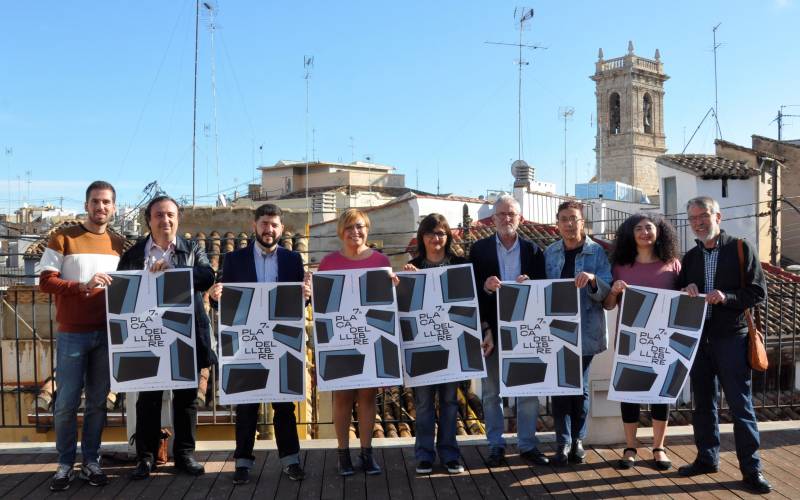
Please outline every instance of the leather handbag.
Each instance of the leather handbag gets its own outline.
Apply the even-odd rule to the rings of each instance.
[[[758,325],[761,323],[759,309],[756,307],[754,311],[749,308],[744,311],[745,318],[748,328],[748,363],[752,370],[763,372],[766,371],[769,365],[765,345],[765,338],[763,333],[758,329]],[[743,246],[743,240],[739,239],[737,242],[737,249],[740,268],[741,284],[742,288],[746,286],[745,273],[745,268]]]
[[[169,428],[161,428],[160,433],[159,446],[156,454],[155,461],[156,465],[162,465],[166,464],[168,460],[169,444],[169,438],[173,435]]]

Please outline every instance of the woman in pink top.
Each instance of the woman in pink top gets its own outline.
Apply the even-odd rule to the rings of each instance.
[[[680,265],[677,234],[673,226],[659,216],[647,214],[635,214],[626,219],[617,230],[615,242],[611,257],[613,283],[609,294],[603,304],[607,310],[615,309],[620,301],[620,296],[628,285],[632,285],[675,290],[680,269]],[[671,463],[666,454],[664,445],[669,409],[668,404],[652,404],[651,409],[653,428],[653,456],[656,469],[665,470],[671,469]],[[640,404],[622,402],[621,407],[626,443],[623,458],[617,463],[620,468],[627,469],[635,465],[637,440],[636,436],[640,411]]]
[[[361,447],[360,460],[363,470],[368,474],[381,474],[381,469],[373,457],[371,445],[372,434],[376,413],[375,400],[378,388],[358,389],[333,391],[334,413],[333,417],[338,446],[338,473],[343,476],[352,475],[354,471],[349,450],[349,429],[354,401],[358,401],[358,424]],[[320,262],[319,271],[359,269],[381,267],[390,267],[389,259],[384,255],[368,247],[367,240],[370,227],[370,220],[364,212],[351,208],[342,213],[337,222],[337,233],[342,243],[342,249],[326,255]]]

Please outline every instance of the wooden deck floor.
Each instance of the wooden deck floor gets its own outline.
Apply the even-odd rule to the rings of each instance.
[[[710,475],[687,478],[678,477],[676,469],[663,473],[652,468],[650,449],[640,448],[641,455],[638,467],[624,472],[613,467],[622,452],[621,447],[592,446],[587,448],[588,464],[561,468],[529,466],[511,449],[507,466],[490,470],[483,464],[487,454],[485,446],[463,445],[461,449],[467,472],[453,477],[436,468],[432,475],[416,476],[412,447],[376,448],[378,461],[384,465],[385,474],[370,477],[360,474],[344,479],[336,475],[336,450],[302,450],[301,457],[307,476],[303,482],[292,482],[282,475],[276,451],[259,451],[250,484],[234,487],[231,481],[234,467],[232,452],[197,452],[197,459],[205,463],[207,474],[197,478],[175,473],[171,466],[162,467],[147,481],[129,481],[128,476],[134,464],[104,464],[112,482],[104,488],[94,488],[77,478],[67,492],[51,493],[48,489],[56,458],[54,453],[0,454],[0,497],[7,500],[21,498],[106,498],[120,500],[137,498],[174,500],[203,498],[216,499],[359,499],[410,498],[479,499],[530,498],[547,496],[591,498],[646,497],[673,498],[753,498],[742,487],[731,435],[724,435],[720,472]],[[800,429],[794,430],[762,431],[762,458],[766,475],[775,488],[770,497],[800,498]],[[669,440],[669,454],[676,468],[694,459],[695,449],[689,437],[676,437]],[[548,453],[552,452],[553,444],[541,446]]]

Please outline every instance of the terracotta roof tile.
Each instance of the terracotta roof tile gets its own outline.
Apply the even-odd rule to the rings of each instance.
[[[722,157],[711,155],[685,154],[678,154],[674,155],[663,155],[658,157],[656,161],[662,165],[678,169],[706,179],[737,178],[745,179],[754,176],[759,175],[760,171],[756,168],[750,167],[747,162],[735,160],[730,160]]]

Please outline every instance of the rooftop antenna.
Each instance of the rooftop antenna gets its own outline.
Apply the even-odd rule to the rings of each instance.
[[[721,22],[712,28],[713,42],[714,71],[714,87],[715,93],[714,116],[716,127],[716,132],[718,140],[722,138],[721,130],[718,118],[718,95],[717,72],[717,49],[723,45],[720,43],[718,44],[716,40],[716,34],[717,30],[721,24]]]
[[[522,55],[522,51],[523,47],[533,50],[538,49],[547,49],[548,47],[537,45],[523,44],[523,33],[527,22],[532,20],[534,16],[534,9],[525,7],[517,7],[514,12],[514,20],[518,19],[519,27],[519,39],[518,43],[493,42],[487,41],[486,44],[513,46],[517,47],[519,52],[519,56],[516,62],[518,66],[518,154],[517,159],[522,159],[522,152],[523,146],[522,142],[521,121],[522,78],[522,72],[523,66],[529,65],[528,61],[523,60]]]
[[[195,198],[196,190],[195,186],[196,172],[196,131],[197,109],[197,87],[198,65],[199,39],[199,23],[200,1],[196,0],[195,33],[195,47],[194,70],[193,112],[192,156],[192,206],[195,207]]]
[[[212,98],[212,104],[214,127],[215,157],[215,166],[217,182],[217,194],[220,190],[219,149],[219,139],[217,113],[216,85],[215,66],[215,32],[216,28],[215,17],[216,7],[209,2],[203,2],[203,6],[208,10],[210,18],[209,21],[211,58],[211,76]]]
[[[564,122],[564,195],[567,196],[568,195],[567,188],[567,121],[573,116],[575,111],[573,107],[567,106],[559,109],[559,115],[563,118]]]
[[[308,184],[309,182],[309,120],[310,122],[309,113],[309,106],[310,84],[314,61],[314,57],[306,55],[304,57],[304,77],[306,84],[305,120],[305,182],[305,194],[309,224],[310,226],[310,213],[309,190]]]
[[[351,155],[351,162],[355,162],[355,155],[354,151],[355,151],[354,137],[350,135],[349,139],[350,143]]]

